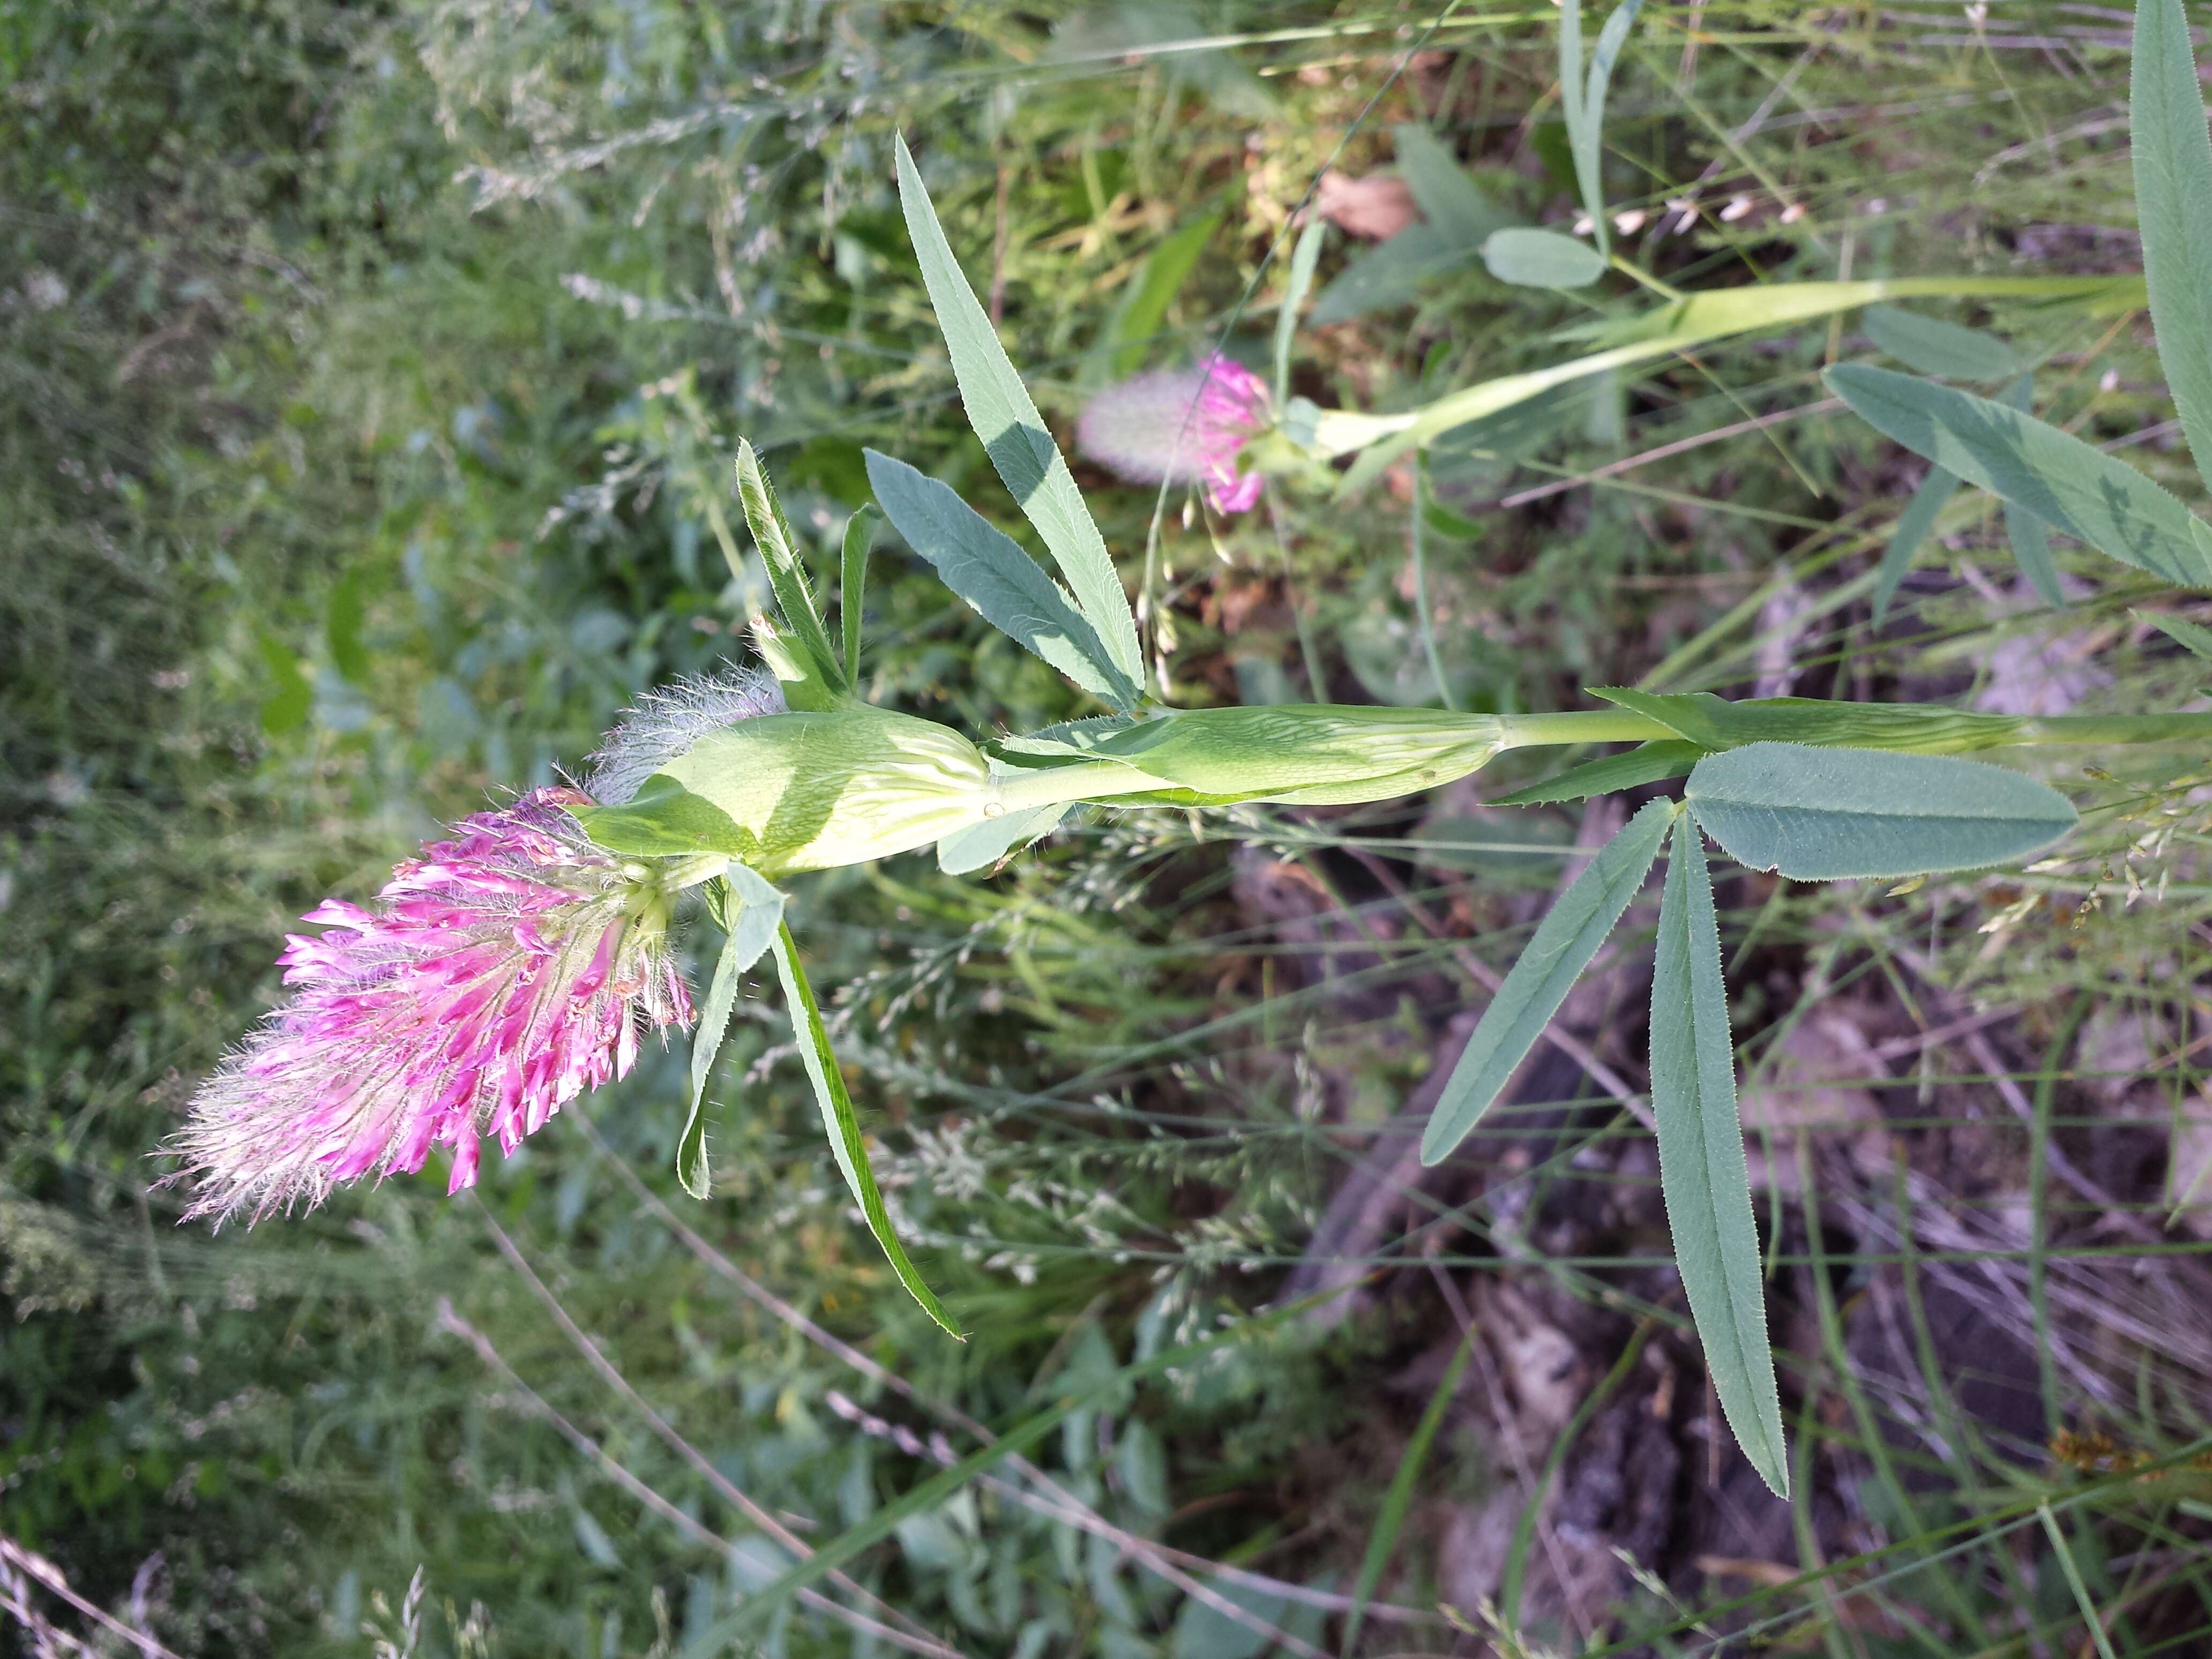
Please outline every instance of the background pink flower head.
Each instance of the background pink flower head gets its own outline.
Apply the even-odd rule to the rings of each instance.
[[[1148,371],[1105,388],[1090,402],[1078,424],[1078,446],[1083,453],[1133,483],[1202,483],[1214,510],[1226,514],[1248,511],[1259,499],[1263,479],[1257,472],[1239,472],[1237,462],[1243,447],[1272,422],[1271,398],[1265,382],[1251,371],[1217,353],[1191,368]]]
[[[434,1146],[453,1148],[452,1192],[475,1183],[481,1133],[492,1133],[508,1152],[577,1094],[629,1072],[643,1029],[690,1024],[691,999],[666,947],[667,894],[659,883],[592,845],[565,808],[590,800],[579,790],[546,788],[463,821],[455,835],[398,866],[373,908],[329,900],[303,918],[327,931],[290,936],[279,960],[294,994],[203,1085],[173,1150],[197,1189],[188,1215],[263,1214],[323,1200],[333,1186],[366,1175],[419,1170]]]

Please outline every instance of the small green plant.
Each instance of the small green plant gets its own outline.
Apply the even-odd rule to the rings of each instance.
[[[1390,799],[1453,781],[1515,748],[1632,744],[1505,799],[1534,805],[1682,781],[1680,798],[1646,803],[1561,896],[1487,1008],[1438,1100],[1420,1152],[1435,1164],[1471,1134],[1666,853],[1651,1005],[1651,1121],[1681,1277],[1727,1421],[1767,1486],[1786,1492],[1789,1464],[1768,1340],[1706,838],[1745,866],[1802,880],[1896,879],[2032,860],[2074,830],[2076,808],[2045,783],[1965,755],[2018,745],[2203,742],[2212,715],[2030,718],[1924,706],[1593,690],[1604,708],[1521,715],[1307,704],[1179,709],[1154,696],[1130,601],[1073,476],[949,246],[905,145],[896,151],[904,221],[976,436],[1060,573],[1056,580],[943,483],[871,450],[866,473],[884,519],[974,611],[1097,702],[1095,716],[1024,733],[979,738],[860,697],[861,617],[873,520],[864,511],[845,532],[835,635],[773,488],[749,447],[738,451],[736,483],[779,613],[754,618],[754,636],[775,683],[712,684],[648,706],[615,735],[588,799],[546,799],[590,838],[586,851],[553,834],[549,862],[592,878],[544,902],[587,908],[617,975],[563,955],[564,981],[592,1004],[598,1048],[529,1076],[531,1000],[430,1122],[363,1085],[358,1097],[386,1116],[291,1152],[307,1171],[241,1186],[224,1159],[265,1155],[265,1144],[203,1128],[194,1161],[257,1202],[319,1197],[332,1180],[419,1165],[434,1139],[456,1146],[455,1184],[471,1176],[476,1117],[509,1113],[517,1141],[581,1086],[615,1074],[676,893],[700,890],[728,940],[700,1003],[678,1173],[695,1195],[708,1192],[705,1090],[744,976],[770,955],[837,1166],[900,1280],[942,1327],[956,1328],[896,1238],[776,881],[933,845],[948,873],[992,868],[1085,808],[1337,805]],[[1610,253],[1594,161],[1609,66],[1636,15],[1632,3],[1609,19],[1585,77],[1573,4],[1560,47],[1570,141],[1598,249],[1527,227],[1491,226],[1480,245],[1493,274],[1542,287],[1584,286],[1617,268],[1662,295],[1654,311],[1593,331],[1598,349],[1549,368],[1479,383],[1398,415],[1327,410],[1288,396],[1287,358],[1319,232],[1302,238],[1277,336],[1276,376],[1206,435],[1236,440],[1202,474],[1223,511],[1250,506],[1271,478],[1352,493],[1444,434],[1577,380],[1668,358],[1705,342],[1923,295],[1949,295],[2132,306],[2133,279],[1948,278],[1802,283],[1678,295]],[[2212,586],[2212,528],[2136,471],[2021,410],[2027,387],[2003,402],[1863,365],[1842,365],[1828,382],[1856,411],[1942,468],[1926,520],[1961,479],[1998,495],[2020,514],[2013,540],[2031,577],[2045,582],[2053,529],[2172,582]],[[2212,455],[2212,310],[2191,281],[2212,171],[2179,0],[2146,0],[2138,16],[2135,95],[2148,300],[2195,453]],[[1893,355],[1974,382],[2015,373],[2003,343],[1881,312],[1869,328]],[[1167,480],[1182,474],[1176,439],[1131,465]],[[685,1024],[688,997],[671,991],[648,1010],[655,1024]],[[1890,587],[1918,541],[1899,534]],[[204,1097],[204,1120],[240,1091]]]
[[[1421,1145],[1425,1162],[1444,1159],[1472,1133],[1669,846],[1651,1001],[1651,1119],[1680,1269],[1723,1409],[1740,1445],[1771,1489],[1787,1494],[1788,1462],[1766,1328],[1705,837],[1746,866],[1800,880],[1897,879],[2028,860],[2063,839],[2078,821],[2073,804],[2047,784],[1961,753],[2014,744],[2164,743],[2212,739],[2212,715],[2030,718],[1963,714],[1947,708],[1600,691],[1604,711],[1505,716],[1300,705],[1180,711],[1146,696],[1136,628],[1107,551],[1064,460],[952,255],[904,143],[896,157],[906,222],[975,433],[1066,580],[1063,587],[943,483],[871,451],[868,473],[888,521],[979,614],[1109,707],[1099,717],[963,749],[957,778],[933,769],[950,738],[855,702],[857,608],[866,530],[859,519],[847,538],[844,653],[836,652],[764,474],[741,452],[739,493],[774,576],[786,628],[756,624],[793,713],[747,724],[741,754],[704,742],[672,760],[628,803],[580,813],[595,840],[629,856],[728,855],[719,901],[736,916],[699,1043],[711,1054],[724,987],[776,939],[777,964],[841,1165],[909,1289],[944,1321],[879,1218],[852,1113],[766,873],[815,866],[830,826],[854,826],[836,856],[873,856],[934,841],[947,872],[981,869],[1049,831],[1074,806],[1339,804],[1385,799],[1451,781],[1516,746],[1634,742],[1631,753],[1585,763],[1516,798],[1526,802],[1580,799],[1681,776],[1681,799],[1646,804],[1562,896],[1486,1010],[1437,1103]],[[1875,368],[1832,369],[1829,383],[1879,426],[2046,524],[2172,581],[2212,586],[2212,529],[2133,469],[2008,406]],[[1663,327],[1595,356],[1448,397],[1425,412],[1385,421],[1287,407],[1273,455],[1319,459],[1362,447],[1348,489],[1421,441],[1563,381],[1729,333],[1920,293],[2111,295],[2121,284],[2016,280],[1999,286],[1936,282],[1802,285],[1671,301]],[[2176,74],[2195,84],[2178,3],[2146,3],[2137,27],[2136,122],[2148,133],[2146,242],[2153,307],[2169,360],[2212,334],[2212,308],[2167,272],[2171,239],[2202,228],[2179,203],[2186,178],[2212,194],[2212,155],[2201,122],[2166,118]],[[846,727],[915,733],[892,767],[904,782],[859,789],[860,768],[821,812],[788,811],[797,772],[755,762],[756,745],[847,744]],[[2187,416],[2212,380],[2184,364],[2173,375]],[[1603,88],[1595,76],[1592,94],[1569,106],[1569,127],[1595,121]],[[786,817],[815,837],[796,853],[768,836]],[[1885,325],[1929,349],[1910,318]],[[696,1109],[686,1158],[700,1158]]]

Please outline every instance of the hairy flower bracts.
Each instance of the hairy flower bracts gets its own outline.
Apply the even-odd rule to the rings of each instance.
[[[578,1094],[629,1072],[643,1031],[691,1024],[692,1000],[665,945],[672,872],[621,860],[587,841],[568,809],[590,801],[577,789],[542,788],[462,822],[454,836],[399,866],[372,908],[330,899],[304,916],[325,932],[290,936],[279,960],[293,994],[202,1087],[175,1150],[198,1190],[188,1213],[222,1218],[319,1204],[336,1185],[364,1176],[421,1170],[434,1146],[452,1149],[451,1192],[475,1183],[481,1134],[492,1133],[508,1153]]]
[[[1189,369],[1148,371],[1109,386],[1092,398],[1079,422],[1078,439],[1081,452],[1131,483],[1202,484],[1215,511],[1227,514],[1245,512],[1257,503],[1263,483],[1260,472],[1239,471],[1239,456],[1246,444],[1273,424],[1272,402],[1266,383],[1249,368],[1213,353]]]

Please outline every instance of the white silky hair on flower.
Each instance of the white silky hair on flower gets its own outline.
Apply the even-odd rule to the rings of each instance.
[[[645,781],[709,733],[748,720],[787,712],[780,684],[768,670],[733,668],[714,675],[688,678],[642,695],[635,707],[627,710],[590,760],[583,786],[596,800],[605,805],[623,805],[632,799]]]

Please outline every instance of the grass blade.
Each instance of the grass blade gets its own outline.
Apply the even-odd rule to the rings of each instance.
[[[1409,1509],[1416,1482],[1474,1352],[1476,1333],[1470,1329],[1455,1352],[1403,1453],[1367,1546],[1352,1592],[1352,1605],[1346,1616],[1340,1651],[1347,1656],[1352,1654],[1370,1604],[1394,1551]]]
[[[934,311],[945,336],[967,416],[1008,489],[1043,541],[1124,683],[1140,686],[1145,675],[1133,616],[1118,574],[1064,459],[956,260],[902,137],[894,144],[902,212]]]
[[[2131,614],[2158,629],[2201,659],[2212,663],[2212,629],[2183,618],[2158,612],[2135,611]]]
[[[1786,1498],[1789,1490],[1787,1456],[1765,1319],[1759,1250],[1735,1093],[1733,1050],[1712,891],[1698,828],[1686,816],[1674,833],[1659,924],[1650,1014],[1650,1073],[1664,1200],[1682,1279],[1722,1410],[1741,1448],[1771,1492]]]
[[[680,1182],[693,1197],[704,1200],[711,1195],[711,1181],[705,1146],[705,1090],[726,1033],[739,981],[772,944],[781,922],[784,896],[746,866],[734,864],[724,879],[722,906],[726,939],[701,1011],[690,1060],[690,1100],[677,1154],[677,1170]]]
[[[1571,123],[1570,135],[1576,171],[1600,254],[1610,258],[1610,228],[1607,222],[1601,167],[1604,114],[1613,69],[1643,0],[1624,0],[1607,19],[1589,59],[1585,88],[1580,104],[1578,130]]]
[[[1121,674],[1094,628],[1068,593],[1023,549],[969,507],[949,486],[871,448],[863,452],[870,483],[888,519],[913,550],[933,567],[945,584],[989,623],[1088,692],[1119,708],[1130,708],[1141,699],[1138,687]]]
[[[1628,1377],[1657,1324],[1655,1319],[1641,1321],[1608,1374],[1587,1393],[1554,1439],[1516,1524],[1502,1572],[1498,1599],[1503,1623],[1510,1629],[1518,1626],[1527,1560],[1542,1512],[1545,1496],[1559,1476],[1567,1457],[1590,1422]]]
[[[2035,1512],[2052,1547],[2078,1609],[2095,1645],[2100,1659],[2116,1659],[2114,1650],[2104,1627],[2104,1620],[2092,1598],[2071,1551],[2059,1528],[2048,1499],[2038,1503]]]
[[[2014,862],[2039,852],[2067,834],[2079,819],[2072,803],[2048,785],[2004,768],[1958,757],[1761,742],[1707,757],[1692,773],[1683,798],[1706,831],[1734,857],[1748,866],[1805,880],[1899,877]]]
[[[1189,276],[1220,222],[1219,213],[1206,216],[1171,234],[1154,249],[1111,331],[1111,373],[1127,375],[1139,368],[1154,335],[1163,327],[1169,307]]]
[[[787,924],[779,919],[774,946],[775,961],[802,1061],[813,1090],[836,1162],[871,1230],[902,1285],[935,1322],[954,1338],[965,1340],[946,1310],[922,1279],[893,1231],[884,1200],[869,1164],[855,1110],[846,1088],[816,1000],[799,959]]]
[[[1561,0],[1558,61],[1559,95],[1562,116],[1577,182],[1587,204],[1591,192],[1583,162],[1584,137],[1588,125],[1583,106],[1584,81],[1582,37],[1581,0]],[[1600,252],[1609,253],[1608,228],[1605,225],[1601,210],[1593,214],[1595,235]]]
[[[1288,402],[1291,356],[1299,313],[1313,283],[1328,222],[1316,214],[1302,231],[1290,261],[1285,289],[1277,317],[1273,343],[1273,398],[1279,410]]]
[[[1534,1043],[1642,884],[1660,849],[1675,811],[1672,803],[1661,799],[1647,804],[1595,858],[1554,904],[1504,981],[1456,1062],[1429,1120],[1419,1150],[1423,1164],[1432,1165],[1449,1155],[1471,1133]]]
[[[2130,99],[2131,146],[2144,267],[2158,350],[2199,474],[2212,478],[2212,298],[2205,286],[2212,270],[2212,144],[2183,0],[2137,0],[2133,36]]]
[[[1931,466],[1899,519],[1883,555],[1872,595],[1872,617],[1875,628],[1881,627],[1894,595],[1920,546],[1924,543],[1942,511],[1956,494],[1960,480],[1940,466]]]
[[[1860,416],[1904,447],[2118,560],[2182,586],[2212,586],[2212,556],[2196,540],[2192,516],[2180,501],[2148,476],[2066,432],[1999,403],[1914,377],[1860,364],[1844,364],[1826,371],[1825,380]]]

